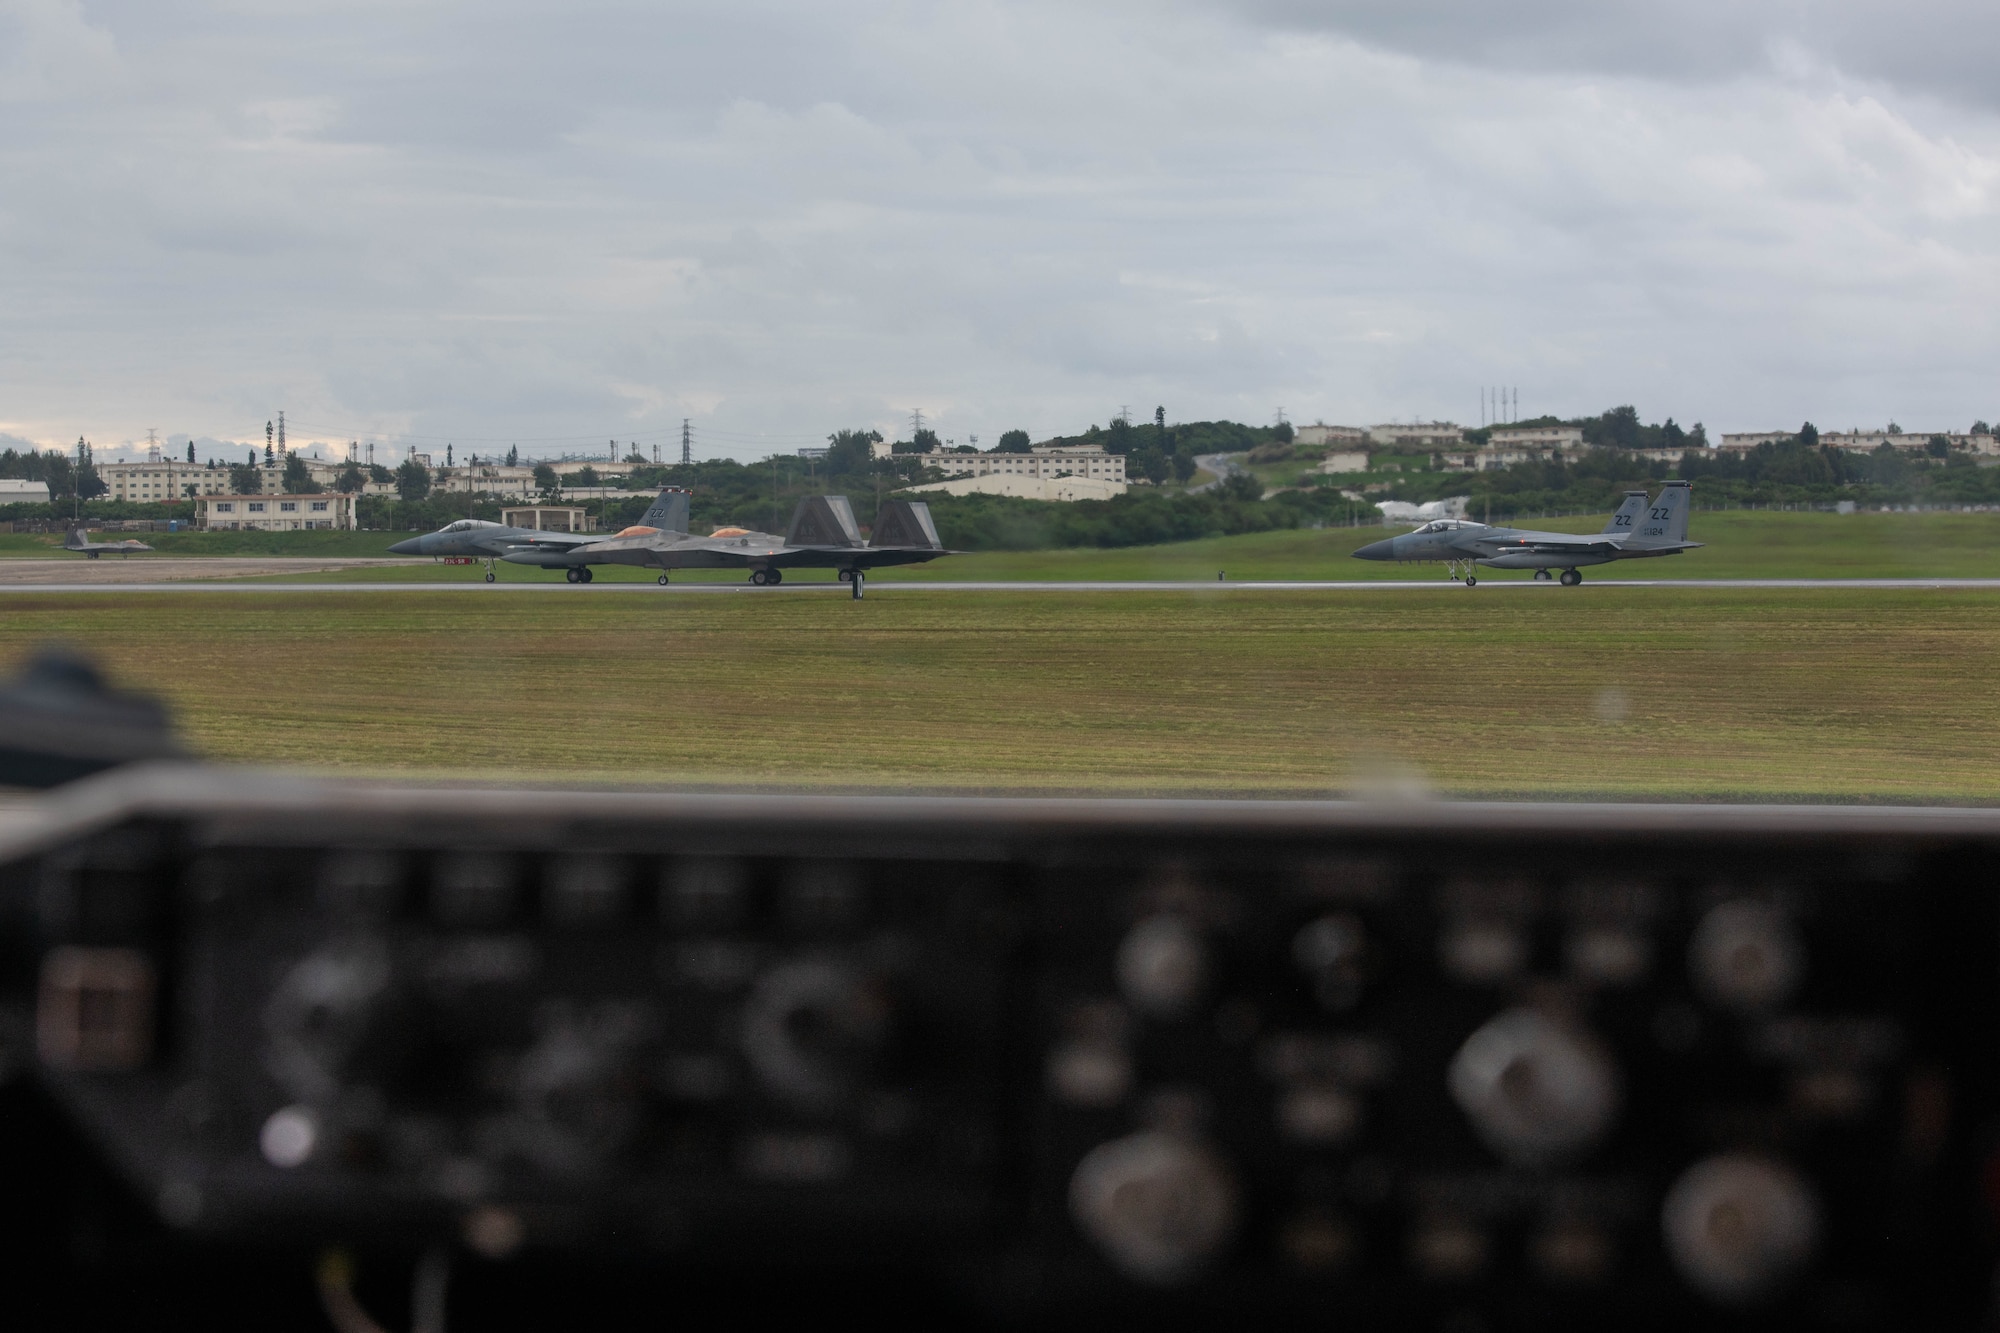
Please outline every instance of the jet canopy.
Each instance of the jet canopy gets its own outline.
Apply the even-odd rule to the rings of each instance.
[[[504,525],[495,522],[468,518],[455,521],[439,530],[440,532],[451,533],[468,531],[483,528],[496,528]]]

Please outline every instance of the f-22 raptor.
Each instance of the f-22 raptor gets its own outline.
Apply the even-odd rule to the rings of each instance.
[[[1575,586],[1582,581],[1581,568],[1620,560],[1674,555],[1703,545],[1686,540],[1691,502],[1691,482],[1669,481],[1656,499],[1648,502],[1645,491],[1628,492],[1624,502],[1599,534],[1565,534],[1492,526],[1468,520],[1441,519],[1409,533],[1368,544],[1353,553],[1356,558],[1400,562],[1445,562],[1449,578],[1461,578],[1468,587],[1477,583],[1474,565],[1500,569],[1533,569],[1535,579],[1547,579],[1558,569],[1563,586]]]
[[[623,564],[659,570],[658,583],[668,584],[670,570],[693,568],[746,570],[753,585],[781,584],[785,568],[834,568],[859,599],[869,568],[923,562],[951,553],[941,543],[925,503],[887,498],[879,505],[871,541],[864,541],[846,496],[812,495],[800,500],[784,537],[739,527],[724,527],[704,536],[688,533],[689,492],[668,490],[640,523],[598,540],[565,550],[515,549],[502,556],[507,562],[563,570],[570,582],[589,582],[594,564]]]
[[[81,526],[71,529],[66,535],[63,550],[83,554],[93,560],[107,552],[129,556],[133,552],[149,552],[155,550],[150,545],[131,539],[113,542],[90,542]]]

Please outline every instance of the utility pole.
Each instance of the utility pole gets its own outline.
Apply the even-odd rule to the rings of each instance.
[[[689,420],[684,418],[681,433],[681,466],[691,466],[691,438]]]

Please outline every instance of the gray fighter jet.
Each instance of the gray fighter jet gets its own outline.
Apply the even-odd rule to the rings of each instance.
[[[1644,491],[1631,492],[1600,534],[1564,534],[1492,526],[1467,520],[1440,519],[1403,535],[1371,543],[1354,552],[1355,558],[1404,562],[1445,562],[1449,578],[1462,578],[1468,587],[1477,583],[1474,565],[1500,569],[1533,569],[1535,579],[1548,579],[1552,570],[1561,570],[1560,583],[1572,587],[1582,581],[1581,568],[1627,559],[1673,555],[1702,545],[1686,540],[1691,500],[1691,482],[1668,481],[1657,498],[1648,504]]]
[[[393,554],[470,558],[486,562],[486,582],[495,581],[495,561],[517,551],[560,553],[603,540],[602,534],[555,532],[523,528],[469,518],[453,522],[437,531],[395,543],[388,550]],[[676,496],[685,525],[686,493],[669,487],[663,490],[642,518],[642,525],[666,521]]]
[[[787,568],[833,568],[860,598],[868,568],[922,562],[947,554],[924,502],[885,500],[878,510],[872,543],[863,540],[846,496],[809,496],[799,502],[785,537],[730,525],[701,537],[688,534],[688,492],[662,492],[662,502],[642,522],[603,539],[565,550],[517,549],[501,557],[509,562],[545,568],[564,568],[570,582],[591,582],[591,564],[620,564],[660,569],[658,582],[668,584],[670,570],[685,568],[747,568],[749,581],[760,586],[780,583]]]
[[[70,530],[66,535],[63,550],[85,554],[89,559],[96,559],[106,552],[128,555],[135,552],[150,552],[156,548],[133,539],[111,542],[90,542],[82,528],[78,527]]]

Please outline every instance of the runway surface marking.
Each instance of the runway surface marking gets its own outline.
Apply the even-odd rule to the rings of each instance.
[[[746,583],[676,582],[664,586],[649,582],[563,583],[401,582],[248,583],[204,581],[200,582],[0,584],[0,596],[15,594],[135,593],[269,594],[385,592],[543,593],[714,594],[775,595],[812,593],[848,595],[848,585],[832,582],[805,582],[760,588]],[[1552,581],[1484,581],[1470,589],[1449,581],[1243,581],[1033,581],[1001,582],[871,581],[870,594],[924,591],[951,592],[1313,592],[1456,591],[1473,597],[1498,589],[1530,589],[1576,594]],[[2000,579],[1765,579],[1590,580],[1581,588],[1977,590],[2000,590]]]

